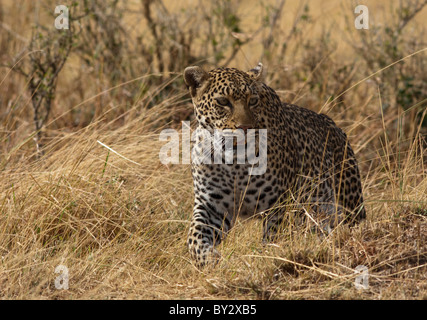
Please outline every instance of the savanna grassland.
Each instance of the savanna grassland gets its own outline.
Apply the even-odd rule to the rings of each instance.
[[[427,1],[363,1],[369,9],[369,30],[357,30],[354,24],[356,1],[323,1],[136,1],[63,1],[70,11],[69,29],[55,29],[55,1],[8,1],[0,3],[0,299],[427,299],[427,66]],[[319,236],[303,226],[290,223],[276,242],[262,245],[261,221],[239,221],[219,248],[223,260],[215,267],[199,270],[193,265],[186,248],[186,238],[193,205],[192,182],[189,164],[165,165],[159,161],[159,133],[166,128],[181,129],[181,121],[194,121],[192,104],[182,79],[182,71],[189,65],[202,65],[207,69],[223,65],[249,70],[261,61],[267,70],[265,82],[277,91],[282,99],[328,115],[347,133],[360,165],[367,219],[355,227],[340,226],[327,236]],[[56,269],[60,265],[67,266],[69,273],[68,290],[55,288]],[[368,268],[369,288],[355,288],[355,268],[361,265]]]

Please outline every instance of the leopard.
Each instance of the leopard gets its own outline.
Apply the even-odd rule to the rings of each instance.
[[[216,248],[225,238],[235,223],[237,217],[246,218],[258,217],[262,218],[263,242],[273,241],[283,225],[290,207],[286,204],[294,204],[300,211],[323,217],[318,224],[320,230],[329,232],[342,223],[353,226],[366,217],[362,188],[362,183],[357,160],[346,133],[327,115],[290,103],[282,102],[277,92],[265,83],[265,69],[261,63],[248,71],[228,67],[221,67],[207,71],[198,65],[185,68],[183,77],[193,105],[197,127],[213,134],[214,130],[227,130],[243,132],[245,138],[243,144],[247,144],[250,130],[254,131],[259,142],[259,133],[262,129],[267,131],[265,171],[252,176],[249,169],[255,166],[249,162],[231,163],[191,162],[194,194],[193,212],[188,232],[187,245],[192,261],[199,267],[215,264],[221,259],[221,255]],[[258,155],[262,145],[255,144]]]

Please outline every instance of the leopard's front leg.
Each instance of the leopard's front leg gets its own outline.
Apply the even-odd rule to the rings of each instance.
[[[226,234],[232,226],[232,221],[220,204],[222,199],[217,199],[223,196],[215,193],[199,195],[196,194],[192,220],[189,231],[187,242],[191,257],[195,260],[197,266],[203,266],[207,264],[216,263],[220,259],[220,255],[215,248],[225,237]]]

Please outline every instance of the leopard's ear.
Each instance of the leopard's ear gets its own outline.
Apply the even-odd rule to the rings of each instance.
[[[200,67],[198,66],[190,66],[192,67],[187,67],[184,71],[184,80],[189,90],[192,97],[196,97],[198,89],[202,87],[202,86],[209,77],[209,74]]]
[[[264,69],[262,64],[260,61],[257,66],[247,72],[247,74],[251,76],[254,80],[258,81],[262,81],[264,77]]]

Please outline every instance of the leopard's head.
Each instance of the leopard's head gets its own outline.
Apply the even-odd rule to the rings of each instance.
[[[246,72],[233,68],[219,68],[206,72],[201,67],[195,66],[186,68],[184,72],[184,80],[189,90],[195,110],[195,114],[200,126],[206,129],[243,129],[258,128],[258,114],[261,103],[260,92],[262,88],[263,65],[260,63],[256,67]]]

